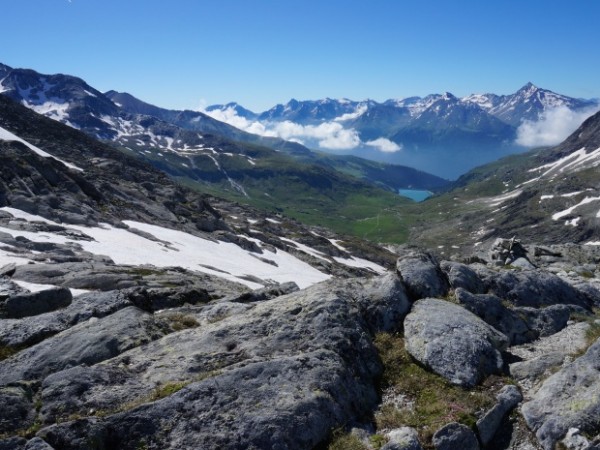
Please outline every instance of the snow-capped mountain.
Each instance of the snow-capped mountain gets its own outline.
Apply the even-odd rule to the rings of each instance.
[[[553,127],[547,116],[557,111],[570,114],[569,125],[561,125],[561,132],[552,132],[551,143],[557,143],[576,127],[597,105],[597,101],[572,98],[543,89],[528,83],[512,95],[473,94],[460,99],[449,93],[389,100],[379,103],[371,100],[360,102],[344,99],[339,100],[329,99],[310,101],[292,100],[286,104],[280,104],[250,119],[253,128],[261,127],[273,135],[294,132],[293,138],[325,151],[339,151],[376,160],[405,164],[451,178],[459,175],[471,168],[508,154],[523,151],[526,146],[548,146],[548,138],[542,127]],[[327,129],[335,130],[340,139],[333,146],[330,139],[314,138]],[[523,135],[519,129],[524,126],[532,126],[534,132]],[[213,105],[212,110],[223,110],[224,106]],[[387,143],[379,147],[370,143]]]
[[[126,93],[111,91],[102,94],[78,78],[62,75],[42,75],[30,70],[15,69],[3,65],[0,69],[0,90],[6,95],[41,113],[93,135],[132,148],[153,144],[168,151],[195,147],[199,135],[217,135],[234,141],[267,146],[301,160],[337,168],[339,160],[324,162],[322,157],[314,154],[307,147],[331,153],[356,156],[389,164],[408,166],[446,178],[455,178],[472,168],[512,153],[518,153],[529,147],[550,145],[560,141],[593,111],[594,101],[571,98],[539,88],[529,83],[512,95],[478,94],[458,98],[449,93],[389,100],[381,103],[370,100],[327,99],[310,101],[291,100],[261,113],[255,113],[236,103],[209,106],[204,112],[171,110],[148,104]],[[400,175],[400,182],[391,187],[395,189],[402,185],[418,185],[414,176],[407,184],[405,175]],[[361,173],[372,172],[369,168],[362,168]],[[148,133],[144,132],[149,125],[153,129]],[[138,148],[143,153],[152,149]],[[568,121],[562,120],[565,114],[569,115]]]
[[[349,114],[355,114],[367,105],[373,102],[368,101],[362,102],[351,101],[346,99],[327,99],[312,101],[300,101],[292,99],[284,105],[280,104],[260,114],[257,118],[261,121],[269,121],[274,122],[289,121],[306,125],[313,124],[317,124],[326,121],[332,121],[336,119],[340,119]]]
[[[109,139],[115,136],[116,131],[107,126],[103,118],[118,116],[118,107],[98,91],[80,79],[72,76],[59,74],[55,75],[41,75],[33,70],[23,69],[12,69],[4,66],[4,75],[0,81],[0,92],[4,95],[17,101],[37,112],[78,129],[93,130],[99,138]]]
[[[243,107],[235,102],[231,102],[224,105],[212,105],[207,107],[206,110],[208,112],[212,112],[219,111],[224,113],[231,110],[238,116],[248,120],[256,120],[259,115]]]
[[[595,105],[595,101],[577,99],[558,94],[548,90],[537,87],[531,83],[528,83],[512,95],[500,96],[496,96],[492,94],[487,95],[488,102],[482,105],[490,114],[511,125],[517,126],[526,120],[533,121],[539,120],[546,111],[559,107],[565,107],[571,110],[578,110]]]

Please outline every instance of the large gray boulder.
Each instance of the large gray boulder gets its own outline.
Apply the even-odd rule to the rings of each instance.
[[[456,298],[464,307],[507,336],[511,345],[516,345],[526,343],[538,338],[555,334],[564,328],[569,320],[572,308],[579,309],[575,306],[561,305],[553,305],[543,308],[519,307],[507,308],[499,297],[489,294],[472,294],[459,287],[455,292]]]
[[[542,270],[514,271],[502,270],[498,272],[487,270],[477,271],[489,292],[517,306],[532,307],[536,308],[558,304],[573,305],[589,309],[593,303],[586,294],[555,275]]]
[[[436,432],[433,437],[432,442],[436,450],[479,450],[479,444],[477,438],[471,429],[463,424],[455,423],[451,423],[446,425]]]
[[[452,261],[441,261],[440,266],[441,270],[446,274],[451,288],[456,289],[461,288],[474,294],[481,294],[485,293],[485,286],[479,277],[476,271],[467,265]]]
[[[9,387],[0,387],[0,434],[6,433],[18,429],[25,429],[32,425],[36,415],[33,403],[31,400],[32,394],[30,390],[25,386],[11,386]]]
[[[569,320],[571,313],[571,308],[567,305],[560,305],[556,304],[543,308],[536,308],[520,307],[514,308],[513,312],[524,320],[527,324],[529,328],[533,330],[541,337],[549,336],[558,332],[565,328]]]
[[[449,287],[449,283],[435,258],[430,254],[423,252],[412,252],[408,255],[397,260],[397,270],[405,284],[410,299],[414,301],[422,298],[433,297],[443,297],[448,293]]]
[[[396,273],[389,273],[382,276],[364,280],[355,280],[346,282],[345,288],[351,292],[363,316],[367,322],[372,332],[390,332],[397,331],[402,325],[404,319],[411,307],[404,285]]]
[[[577,428],[586,433],[597,434],[600,428],[600,338],[589,348],[585,354],[545,380],[541,387],[533,396],[530,401],[525,402],[521,409],[528,426],[535,432],[540,443],[545,450],[552,450],[558,441],[564,437],[570,428]]]
[[[90,367],[75,367],[50,375],[43,381],[41,419],[46,423],[67,419],[74,414],[85,418],[44,428],[38,435],[55,448],[72,449],[84,447],[91,440],[106,448],[134,448],[143,441],[151,448],[172,449],[191,448],[214,449],[231,448],[311,449],[326,440],[332,429],[356,420],[375,407],[378,401],[376,382],[382,370],[377,352],[372,343],[372,333],[401,326],[402,312],[407,307],[400,281],[388,275],[370,280],[331,281],[266,301],[240,305],[244,308],[228,309],[229,315],[202,322],[202,326],[173,333]]]
[[[17,294],[0,301],[0,318],[20,318],[44,313],[68,306],[72,300],[72,295],[70,290],[65,288],[53,288],[37,292]]]
[[[113,357],[127,350],[160,337],[163,333],[155,323],[151,315],[142,311],[135,307],[129,307],[101,319],[91,318],[91,322],[79,324],[44,341],[18,353],[6,360],[0,362],[0,385],[23,380],[39,380],[50,374],[76,365],[85,364],[91,365]]]
[[[489,325],[475,315],[458,305],[440,299],[424,299],[416,302],[404,322],[406,348],[415,359],[454,384],[466,387],[474,386],[487,376],[501,371],[503,364],[501,353],[509,344],[506,336]]]
[[[529,342],[537,338],[539,334],[532,330],[526,321],[518,314],[505,306],[499,298],[490,294],[472,294],[461,288],[457,288],[455,292],[456,300],[468,310],[479,317],[487,323],[507,336],[511,345]]]
[[[0,320],[0,345],[16,348],[30,346],[39,342],[46,338],[64,331],[77,324],[88,320],[93,317],[100,318],[132,305],[126,293],[118,291],[109,291],[107,292],[91,292],[77,296],[67,307],[55,311],[19,319],[8,319]]]

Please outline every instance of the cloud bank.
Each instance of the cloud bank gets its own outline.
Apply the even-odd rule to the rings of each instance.
[[[315,125],[302,125],[291,121],[275,122],[266,122],[252,121],[238,115],[234,107],[230,107],[223,110],[202,111],[217,120],[224,122],[244,131],[262,136],[275,137],[309,146],[317,146],[322,149],[331,150],[351,150],[364,145],[372,147],[384,152],[396,152],[401,150],[400,146],[385,138],[380,138],[366,142],[361,140],[356,130],[346,128],[336,120]]]
[[[600,105],[594,107],[585,109],[580,111],[573,111],[565,106],[561,106],[545,111],[539,121],[532,121],[526,120],[521,124],[517,130],[517,136],[516,143],[520,145],[528,147],[545,146],[550,146],[559,144],[581,125],[581,123],[591,115],[600,109]]]

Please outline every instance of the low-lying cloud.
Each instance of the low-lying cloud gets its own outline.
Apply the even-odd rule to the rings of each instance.
[[[368,141],[364,144],[376,148],[382,152],[391,153],[400,151],[402,148],[401,146],[390,140],[385,138],[380,138]]]
[[[302,125],[291,121],[275,122],[266,122],[252,121],[238,115],[234,107],[230,107],[223,110],[202,111],[217,120],[224,122],[244,131],[262,136],[275,137],[309,146],[315,145],[325,150],[351,150],[364,145],[372,147],[384,152],[393,152],[400,151],[401,147],[387,139],[381,138],[365,142],[361,141],[357,131],[353,129],[346,129],[339,121],[326,122],[316,125]]]
[[[525,120],[517,130],[517,136],[516,143],[523,146],[529,147],[557,145],[565,139],[580,126],[583,121],[600,109],[600,104],[593,107],[578,111],[574,111],[565,106],[561,106],[545,111],[538,121]]]

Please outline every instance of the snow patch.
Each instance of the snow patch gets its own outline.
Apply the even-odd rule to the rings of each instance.
[[[521,190],[517,190],[512,192],[511,192],[504,195],[493,197],[487,200],[487,201],[491,207],[495,207],[510,199],[514,198],[520,195],[522,192]]]
[[[369,269],[378,274],[383,274],[387,272],[385,268],[377,264],[367,260],[360,258],[356,257],[346,258],[337,257],[333,257],[334,260],[339,263],[345,265],[349,267]]]
[[[33,293],[47,290],[56,288],[58,286],[52,285],[32,283],[14,279],[11,279],[14,283],[28,290]],[[69,288],[73,296],[75,296],[90,292],[90,291],[85,289],[81,289]]]
[[[600,164],[600,148],[597,149],[589,153],[586,153],[585,147],[558,160],[529,170],[528,172],[537,172],[544,171],[540,178],[552,175],[561,174],[565,172],[574,172],[583,169],[596,166]]]
[[[573,218],[575,219],[565,221],[565,226],[571,226],[576,227],[581,218],[582,217],[576,217],[578,218]]]
[[[585,197],[584,199],[577,204],[560,212],[556,213],[552,215],[552,219],[556,221],[557,220],[570,214],[574,210],[583,205],[596,201],[600,201],[600,197]]]
[[[0,140],[9,141],[16,141],[21,143],[27,146],[32,151],[40,156],[47,158],[52,158],[60,162],[69,168],[79,171],[83,171],[84,170],[75,165],[67,162],[61,159],[57,158],[50,154],[31,144],[5,129],[0,126]]]
[[[14,237],[22,236],[35,242],[51,242],[61,244],[77,242],[85,251],[95,254],[109,256],[116,264],[127,265],[153,265],[157,267],[165,267],[178,266],[187,269],[202,272],[244,284],[252,288],[260,288],[261,284],[244,278],[250,276],[264,280],[266,284],[270,282],[296,282],[301,289],[328,279],[330,275],[324,274],[308,264],[281,250],[265,250],[261,257],[274,262],[276,266],[256,258],[249,252],[232,243],[209,240],[183,232],[153,225],[132,221],[123,221],[127,226],[148,232],[160,241],[151,241],[127,230],[104,224],[100,227],[87,227],[69,224],[69,228],[80,231],[93,238],[95,241],[74,241],[68,237],[47,232],[37,233],[0,227],[0,231],[7,233]],[[5,264],[12,262],[23,263],[28,261],[2,250],[0,254],[0,263]],[[205,266],[213,266],[227,273],[209,269]],[[32,217],[21,211],[21,217]]]
[[[320,259],[324,261],[329,262],[329,261],[324,254],[310,247],[300,243],[288,238],[280,237],[281,240],[292,244],[296,247],[303,252],[316,258]]]

